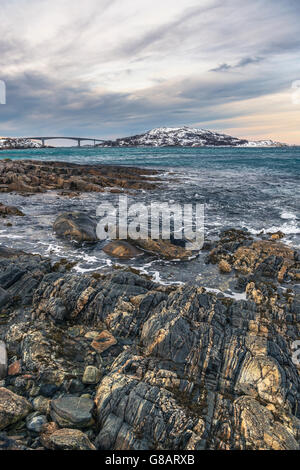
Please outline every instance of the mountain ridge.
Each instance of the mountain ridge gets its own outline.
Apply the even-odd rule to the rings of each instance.
[[[180,127],[158,127],[144,133],[113,140],[107,140],[97,146],[100,147],[135,147],[139,146],[150,147],[215,147],[219,146],[240,147],[284,147],[289,145],[277,142],[270,139],[258,141],[253,141],[246,139],[235,138],[229,135],[208,130],[195,128],[186,126]]]

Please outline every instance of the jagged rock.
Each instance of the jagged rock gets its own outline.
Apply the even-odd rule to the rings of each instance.
[[[86,398],[69,396],[65,396],[63,397],[52,401],[51,406],[51,415],[53,420],[58,423],[61,427],[80,428],[85,428],[89,427],[93,424],[92,411],[95,403],[91,400]]]
[[[0,380],[1,380],[6,377],[7,372],[8,360],[7,355],[6,344],[2,341],[0,341]]]
[[[64,428],[56,431],[49,435],[47,439],[44,438],[43,443],[46,448],[53,450],[96,450],[95,446],[91,443],[87,436],[82,432],[78,430],[72,429],[68,429]]]
[[[143,252],[130,244],[129,242],[123,241],[119,240],[121,241],[113,241],[106,245],[103,249],[104,252],[110,256],[122,259],[130,259],[141,255]]]
[[[225,273],[229,273],[233,270],[232,269],[229,263],[224,260],[221,260],[219,264],[219,268],[220,272]]]
[[[26,399],[21,396],[19,396],[9,390],[5,388],[0,388],[0,431],[11,425],[21,420],[27,416],[30,412],[32,408],[30,404]]]
[[[277,240],[279,240],[285,237],[285,234],[283,232],[279,231],[278,232],[269,234],[270,235],[270,239],[274,241]]]
[[[79,212],[69,212],[60,214],[54,222],[53,229],[57,236],[63,238],[70,240],[74,240],[81,243],[84,242],[95,242],[98,240],[96,232],[96,222],[90,217],[87,214]]]
[[[34,160],[2,160],[0,162],[0,192],[6,192],[17,191],[23,193],[29,193],[44,192],[48,190],[61,190],[66,194],[70,194],[76,192],[102,192],[107,188],[142,189],[151,189],[156,187],[157,181],[148,181],[148,175],[154,176],[158,174],[156,170],[133,168],[129,168],[120,166],[104,165],[80,165],[64,162],[53,162],[49,165],[42,161]]]
[[[237,266],[236,270],[243,279],[247,300],[236,300],[209,292],[199,285],[163,286],[129,272],[121,271],[98,277],[65,271],[53,272],[47,263],[39,257],[20,256],[12,258],[0,258],[0,276],[13,265],[26,272],[26,282],[33,286],[33,291],[25,308],[18,302],[2,331],[10,356],[14,355],[22,361],[22,376],[11,378],[11,387],[31,397],[41,395],[44,384],[54,385],[58,400],[67,400],[67,393],[73,393],[74,402],[58,407],[59,412],[52,405],[51,416],[64,428],[82,427],[94,416],[96,423],[91,422],[91,435],[98,434],[95,444],[98,449],[154,449],[158,450],[233,449],[299,449],[300,415],[299,411],[300,387],[299,366],[293,362],[292,343],[300,338],[300,292],[290,283],[291,289],[277,288],[277,278],[283,262],[277,258],[289,259],[292,263],[286,271],[296,273],[298,257],[274,241],[258,246],[247,232],[228,232],[222,236],[223,243],[216,242],[214,254],[217,264],[223,259],[232,265],[237,260],[251,272],[242,275]],[[93,402],[86,395],[94,396],[94,386],[84,387],[81,381],[87,365],[105,370],[96,390],[96,412],[93,416]],[[104,337],[118,342],[99,354],[91,345],[102,332],[106,332]],[[89,400],[85,424],[76,416],[78,400]],[[9,290],[22,286],[23,275],[19,278],[11,273]],[[56,325],[55,305],[65,305],[65,313]],[[41,441],[54,432],[54,425],[43,427]],[[275,245],[279,251],[273,256],[268,250]],[[272,267],[275,278],[266,277]],[[241,247],[240,258],[233,258]],[[245,255],[249,261],[244,265],[242,260]]]

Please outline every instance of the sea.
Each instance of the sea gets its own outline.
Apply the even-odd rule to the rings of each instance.
[[[148,204],[152,202],[176,204],[201,203],[205,208],[205,241],[217,239],[221,231],[227,228],[238,228],[248,230],[254,237],[262,232],[267,233],[281,230],[285,235],[283,242],[295,248],[300,248],[300,210],[299,197],[300,175],[300,147],[266,148],[228,148],[224,147],[188,148],[175,147],[153,148],[127,148],[62,147],[56,148],[0,151],[0,159],[33,159],[47,161],[62,161],[85,164],[107,164],[157,169],[160,181],[159,188],[149,191],[140,191],[130,195],[130,203],[141,202]],[[0,193],[0,202],[16,206],[24,212],[25,217],[13,217],[11,228],[6,226],[7,220],[2,219],[0,229],[0,243],[9,247],[52,257],[54,261],[65,258],[76,263],[73,269],[79,273],[96,271],[105,273],[117,269],[131,268],[164,284],[178,284],[195,281],[205,286],[235,295],[232,279],[217,275],[217,268],[205,264],[205,252],[191,260],[182,262],[162,260],[149,254],[127,261],[112,259],[102,251],[103,241],[91,246],[82,246],[57,239],[52,229],[53,223],[58,214],[65,211],[84,211],[95,217],[97,207],[104,200],[116,205],[119,196],[111,193],[86,193],[77,198],[58,197],[54,191],[28,196],[24,195]]]

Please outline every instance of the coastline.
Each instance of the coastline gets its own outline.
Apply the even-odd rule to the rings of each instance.
[[[7,366],[1,368],[0,407],[0,447],[15,449],[149,450],[252,449],[298,449],[297,437],[300,422],[297,407],[300,383],[293,357],[293,343],[300,335],[298,323],[300,312],[299,286],[300,266],[299,252],[282,243],[282,233],[254,235],[244,230],[221,230],[218,238],[203,247],[207,265],[213,267],[224,281],[231,280],[243,295],[233,298],[198,281],[173,285],[162,285],[132,269],[134,259],[125,266],[106,272],[78,273],[68,260],[53,261],[49,258],[0,246],[0,348],[8,353]],[[0,178],[3,195],[16,191],[34,198],[38,187],[41,192],[56,191],[59,198],[71,200],[75,193],[83,195],[92,190],[102,194],[103,190],[140,193],[164,190],[156,180],[159,171],[124,167],[26,161],[0,162],[5,169]],[[5,222],[18,215],[6,213]],[[190,261],[178,261],[187,268]]]

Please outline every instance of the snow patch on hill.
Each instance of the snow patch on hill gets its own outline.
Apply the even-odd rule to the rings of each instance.
[[[0,137],[0,150],[11,149],[18,149],[37,148],[41,148],[43,147],[41,143],[37,141],[35,141],[28,139],[20,138]]]
[[[143,134],[117,139],[114,141],[107,141],[99,145],[102,147],[133,147],[137,146],[164,147],[171,146],[194,147],[219,146],[244,147],[260,147],[281,146],[285,145],[270,140],[262,141],[250,141],[233,137],[228,135],[207,130],[188,127],[184,126],[185,127],[158,127]]]

